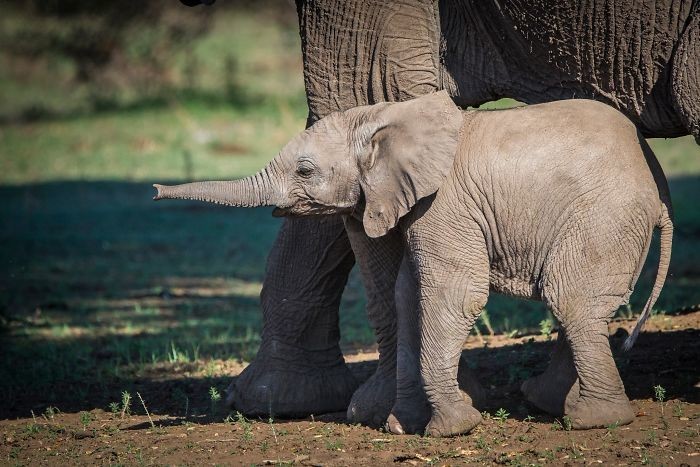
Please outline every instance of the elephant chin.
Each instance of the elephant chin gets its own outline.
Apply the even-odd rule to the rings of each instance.
[[[301,203],[288,207],[276,207],[271,214],[275,217],[302,216],[327,215],[348,215],[353,213],[355,209],[355,205],[341,206],[331,206],[309,202],[310,203]]]

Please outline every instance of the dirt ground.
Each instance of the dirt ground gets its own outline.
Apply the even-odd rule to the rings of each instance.
[[[616,352],[616,359],[637,416],[633,424],[585,431],[570,431],[566,421],[541,414],[524,402],[518,390],[521,380],[544,369],[555,336],[530,336],[511,338],[505,336],[471,337],[464,354],[489,392],[484,423],[467,435],[446,439],[391,435],[376,429],[345,424],[343,414],[328,414],[298,421],[276,420],[248,420],[234,413],[228,416],[216,397],[189,401],[185,415],[179,415],[173,401],[156,401],[151,393],[144,403],[133,393],[130,414],[117,408],[67,413],[51,409],[23,418],[0,420],[0,465],[131,465],[135,464],[220,465],[424,465],[502,464],[506,465],[633,464],[658,465],[700,465],[700,312],[688,311],[677,316],[654,316],[630,353]],[[361,379],[368,377],[376,366],[376,353],[369,351],[350,353],[346,358],[353,372]],[[610,326],[612,347],[618,347],[634,321],[616,321]],[[182,380],[179,384],[198,385],[197,381]],[[162,384],[175,384],[171,379]]]

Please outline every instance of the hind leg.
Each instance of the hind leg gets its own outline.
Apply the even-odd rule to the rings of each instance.
[[[564,405],[564,414],[570,417],[574,428],[581,429],[607,426],[613,424],[627,424],[633,420],[634,415],[611,351],[608,338],[607,316],[610,312],[610,307],[596,307],[587,309],[594,317],[577,320],[567,324],[567,340],[570,344],[574,363],[578,377],[578,394],[572,393],[567,396]]]
[[[542,279],[542,297],[563,328],[578,382],[576,383],[568,365],[565,351],[560,350],[558,363],[564,372],[559,375],[571,387],[564,398],[558,392],[557,409],[563,403],[563,413],[571,418],[574,429],[583,429],[631,422],[634,416],[610,348],[608,332],[608,323],[618,308],[627,302],[637,278],[651,238],[652,221],[643,226],[632,210],[627,217],[611,215],[607,218],[599,215],[584,222],[572,221],[550,255],[551,260],[544,269]]]
[[[686,127],[700,145],[700,14],[697,14],[686,27],[673,58],[672,73],[672,96],[676,109]]]

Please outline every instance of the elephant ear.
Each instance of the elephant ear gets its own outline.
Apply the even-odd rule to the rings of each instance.
[[[380,237],[397,225],[399,219],[410,211],[417,201],[436,192],[452,168],[462,122],[462,113],[444,90],[408,101],[397,103],[386,103],[352,109],[355,113],[351,121],[350,143],[356,151],[360,174],[360,183],[365,199],[363,218],[364,229],[369,237]]]

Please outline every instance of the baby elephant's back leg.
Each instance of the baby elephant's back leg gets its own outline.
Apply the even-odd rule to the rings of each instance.
[[[629,423],[633,420],[633,413],[609,346],[608,323],[618,308],[627,302],[648,248],[651,235],[651,226],[641,226],[637,217],[637,225],[631,226],[623,221],[593,224],[580,222],[567,228],[550,255],[542,277],[542,295],[563,328],[578,381],[572,381],[572,374],[559,375],[570,388],[557,403],[563,405],[563,413],[570,417],[574,428],[582,429]],[[571,371],[566,362],[568,349],[560,341],[558,357],[563,372]]]

